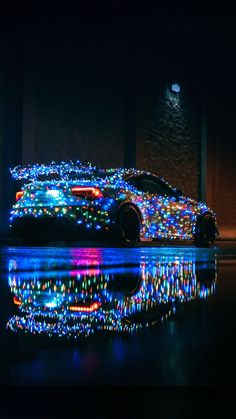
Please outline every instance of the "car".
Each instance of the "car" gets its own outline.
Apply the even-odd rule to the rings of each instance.
[[[149,172],[141,170],[121,168],[115,169],[103,169],[88,163],[68,161],[68,162],[29,165],[24,167],[18,166],[10,170],[14,179],[23,182],[23,187],[16,194],[16,202],[13,206],[10,216],[10,227],[13,235],[19,237],[27,242],[53,240],[69,237],[73,241],[89,235],[93,237],[103,234],[110,240],[123,244],[131,244],[145,239],[158,240],[193,240],[196,246],[206,247],[212,245],[218,233],[216,215],[206,204],[184,196],[180,190],[172,186],[161,177]]]

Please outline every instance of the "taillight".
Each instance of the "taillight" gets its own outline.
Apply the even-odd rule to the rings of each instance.
[[[18,191],[16,194],[16,201],[17,201],[22,198],[23,194],[24,196],[24,191]]]
[[[15,295],[13,299],[14,303],[14,304],[19,305],[23,304],[22,303],[20,299],[16,296]]]
[[[99,188],[95,187],[77,186],[76,187],[72,187],[71,190],[72,195],[79,197],[86,198],[99,198],[103,196],[101,191]]]

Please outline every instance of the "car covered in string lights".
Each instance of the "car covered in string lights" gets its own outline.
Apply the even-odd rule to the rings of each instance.
[[[90,234],[94,236],[102,234],[114,241],[121,243],[134,243],[142,239],[176,239],[180,240],[193,239],[197,246],[208,246],[213,243],[218,233],[215,214],[206,204],[183,196],[182,192],[165,182],[163,178],[145,171],[133,169],[101,169],[89,163],[84,164],[78,161],[74,162],[67,162],[31,165],[24,167],[18,166],[10,170],[14,179],[23,182],[21,190],[16,193],[16,202],[11,210],[10,219],[11,230],[15,236],[21,237],[27,242],[53,240],[58,238],[76,240]]]

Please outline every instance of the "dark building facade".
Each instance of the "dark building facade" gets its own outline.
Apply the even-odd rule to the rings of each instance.
[[[18,164],[76,159],[90,161],[102,167],[133,166],[159,174],[176,187],[182,189],[185,195],[204,200],[217,212],[222,237],[236,238],[236,224],[235,219],[236,195],[234,184],[236,178],[235,159],[235,146],[232,142],[234,119],[233,94],[220,87],[217,96],[213,86],[225,77],[223,69],[216,66],[217,52],[209,58],[209,44],[215,45],[213,31],[206,23],[194,21],[177,25],[173,18],[167,26],[162,21],[128,20],[108,20],[105,25],[96,21],[81,23],[71,17],[65,26],[42,24],[10,32],[2,31],[1,40],[5,53],[5,60],[0,71],[0,128],[1,174],[0,188],[1,198],[1,230],[5,228],[10,203],[14,201],[15,185],[9,180],[8,167]],[[180,84],[180,93],[173,92],[171,86],[174,81]],[[204,36],[208,40],[205,46]]]

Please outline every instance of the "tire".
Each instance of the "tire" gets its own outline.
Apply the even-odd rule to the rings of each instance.
[[[198,220],[196,224],[196,228],[194,242],[197,247],[209,247],[214,243],[215,239],[216,231],[214,217],[213,219],[212,215],[207,213],[208,214],[205,214]]]
[[[115,220],[114,228],[112,232],[112,241],[122,244],[130,244],[138,242],[140,239],[140,217],[137,211],[134,206],[130,205],[123,205],[118,211],[116,215]]]

